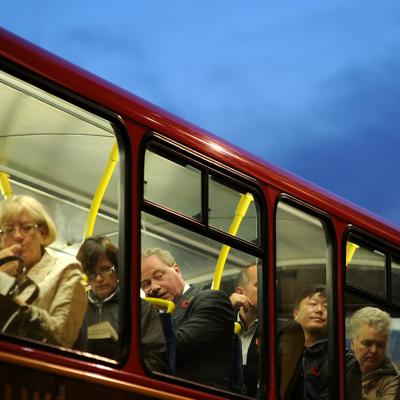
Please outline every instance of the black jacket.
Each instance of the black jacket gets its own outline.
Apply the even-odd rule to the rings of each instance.
[[[303,360],[304,390],[304,400],[321,400],[329,399],[329,389],[331,385],[331,381],[328,372],[328,340],[324,339],[316,342],[312,345],[306,348]],[[346,373],[346,382],[347,398],[350,400],[361,400],[361,372],[359,364],[352,352],[346,351],[345,359]]]
[[[234,312],[229,297],[225,292],[218,290],[199,290],[192,286],[176,302],[176,309],[173,315],[176,331],[176,375],[182,378],[225,389],[230,389],[230,378],[233,366]]]
[[[119,309],[118,305],[119,299],[119,290],[117,289],[116,291],[104,300],[98,300],[90,290],[88,293],[88,305],[84,322],[84,326],[88,327],[102,321],[108,321],[119,335],[118,313]],[[120,346],[119,341],[114,341],[110,339],[87,339],[86,350],[92,353],[111,358],[117,358]]]

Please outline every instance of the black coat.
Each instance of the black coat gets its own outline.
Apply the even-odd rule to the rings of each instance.
[[[304,334],[301,325],[294,321],[278,321],[277,332],[277,369],[280,395],[282,400],[298,398],[298,390],[303,387],[299,381],[300,377],[304,345]],[[246,390],[246,394],[253,397],[257,395],[260,368],[258,338],[260,332],[256,329],[253,335],[247,354],[247,364],[243,366],[244,379]]]
[[[176,331],[176,375],[182,378],[225,389],[230,389],[230,378],[233,366],[233,356],[234,312],[229,298],[225,292],[218,290],[199,290],[192,286],[176,301],[176,309],[173,315]]]
[[[330,377],[328,373],[328,340],[324,339],[316,342],[311,346],[305,349],[305,353],[303,363],[304,385],[304,400],[324,400],[329,398]],[[345,357],[347,398],[353,400],[361,400],[361,372],[359,364],[355,357],[350,351],[346,351]]]
[[[141,350],[146,367],[150,370],[154,371],[169,372],[167,369],[169,360],[165,358],[168,357],[166,339],[164,335],[163,329],[159,315],[155,308],[144,300],[141,300]]]
[[[103,356],[111,358],[117,358],[120,348],[120,342],[109,339],[99,339],[91,340],[87,338],[87,327],[103,321],[108,321],[119,335],[118,313],[119,311],[119,291],[118,289],[110,296],[103,300],[98,300],[94,295],[92,291],[88,291],[88,305],[82,329],[84,330],[85,334],[86,343],[85,345],[86,351]]]

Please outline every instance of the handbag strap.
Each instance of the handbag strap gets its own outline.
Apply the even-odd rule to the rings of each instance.
[[[19,263],[18,270],[18,274],[16,278],[15,282],[11,288],[9,289],[8,296],[13,297],[18,295],[22,293],[28,286],[34,285],[35,287],[33,292],[25,302],[27,304],[31,304],[38,297],[39,293],[39,288],[35,282],[25,274],[26,269],[22,258],[18,256],[7,256],[0,259],[0,266],[9,262],[16,261]]]
[[[0,259],[0,266],[9,262],[16,261],[18,262],[18,271],[17,269],[18,274],[25,273],[25,267],[24,262],[22,258],[18,256],[13,255],[11,256],[7,256]]]
[[[21,293],[28,287],[32,285],[34,285],[35,288],[33,292],[25,301],[26,304],[32,304],[33,301],[38,297],[39,293],[39,288],[35,282],[30,278],[26,276],[25,277],[24,281],[20,284],[18,286],[18,292]]]

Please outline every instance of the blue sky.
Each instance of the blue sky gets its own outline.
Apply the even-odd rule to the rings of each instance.
[[[359,0],[290,2],[204,0],[200,2],[179,0],[60,1],[48,0],[16,0],[3,3],[0,18],[1,26],[106,79],[186,119],[271,162],[303,177],[400,225],[400,188],[398,184],[400,136],[400,73],[400,3],[396,0],[377,2]]]

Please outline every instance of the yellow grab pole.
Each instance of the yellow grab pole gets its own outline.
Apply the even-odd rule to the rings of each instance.
[[[237,334],[241,333],[242,328],[241,327],[240,323],[236,321],[235,323],[234,321],[234,333]]]
[[[0,189],[2,194],[4,198],[5,199],[10,198],[8,197],[12,196],[12,190],[9,181],[9,175],[3,172],[0,172]]]
[[[97,215],[99,208],[108,185],[116,165],[118,161],[118,146],[116,140],[110,153],[108,162],[98,186],[95,194],[93,198],[87,221],[86,225],[86,229],[84,235],[84,239],[92,236]]]
[[[168,313],[172,314],[175,310],[175,303],[171,301],[158,298],[150,297],[144,297],[143,300],[144,300],[155,306],[159,308],[165,309],[167,313]]]
[[[346,268],[349,265],[356,251],[359,247],[359,245],[357,245],[349,241],[347,241],[346,246]]]
[[[228,233],[235,237],[243,218],[246,214],[250,203],[254,200],[252,195],[249,193],[245,193],[247,194],[242,194],[236,209],[234,218],[230,227]],[[226,261],[227,257],[231,247],[224,244],[221,249],[219,257],[215,268],[214,277],[211,289],[218,290],[220,286],[222,275]]]

